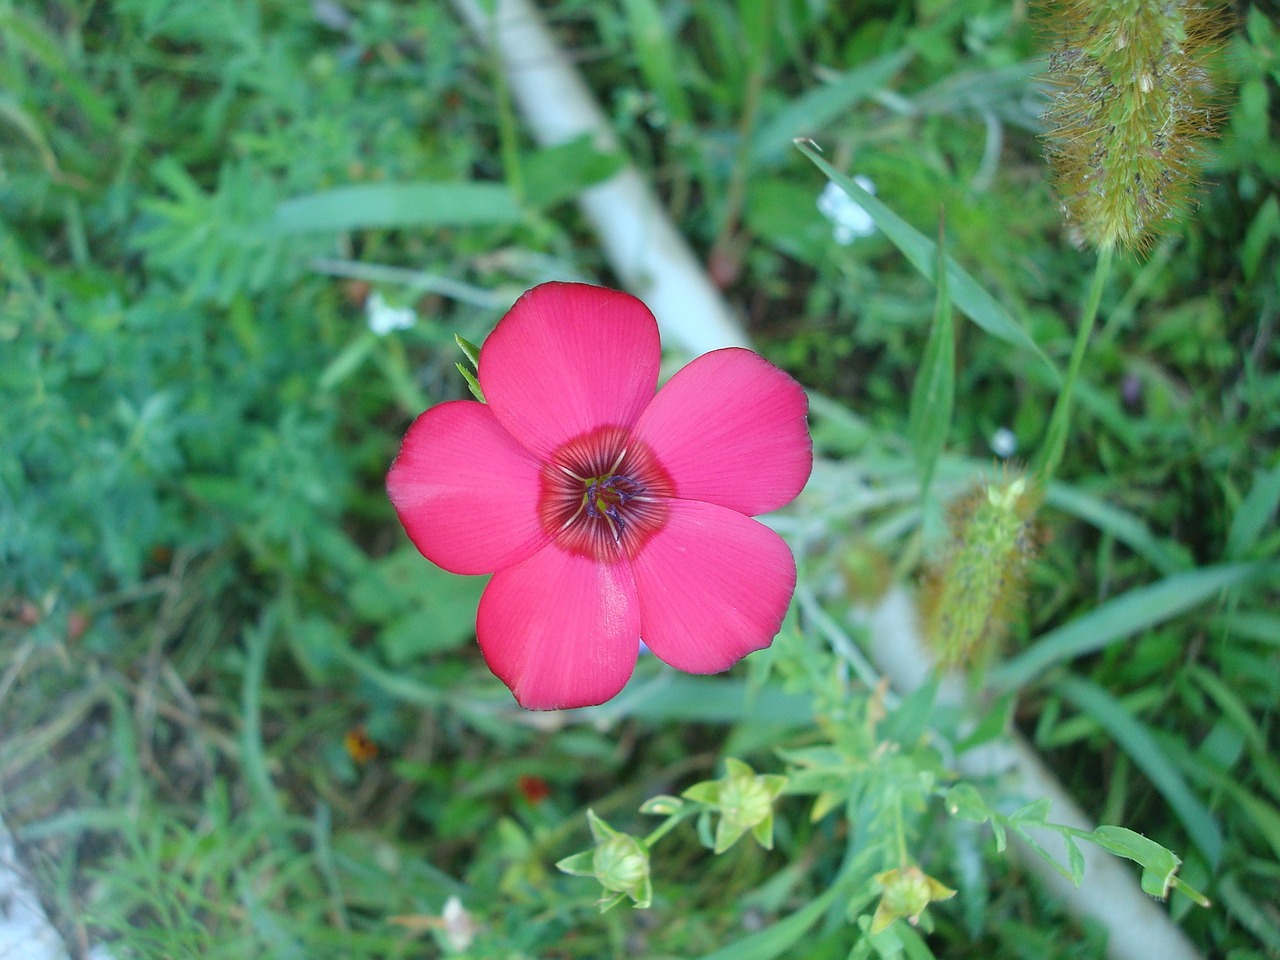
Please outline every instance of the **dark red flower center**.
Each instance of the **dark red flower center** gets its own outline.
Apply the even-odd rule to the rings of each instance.
[[[674,494],[674,484],[651,450],[622,427],[602,427],[563,444],[542,467],[539,513],[544,530],[565,549],[604,562],[614,562],[633,555],[665,522],[668,509],[665,500]]]

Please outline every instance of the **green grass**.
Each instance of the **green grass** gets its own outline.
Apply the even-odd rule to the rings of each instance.
[[[550,276],[611,280],[603,256],[569,201],[618,165],[583,143],[543,151],[506,122],[495,65],[445,3],[0,2],[0,806],[70,943],[110,940],[117,957],[409,957],[449,952],[437,919],[456,894],[481,924],[472,956],[847,956],[923,945],[869,939],[855,923],[877,904],[871,874],[897,864],[899,843],[959,896],[931,907],[916,939],[937,955],[1095,957],[1102,934],[1069,918],[996,849],[989,827],[944,814],[950,718],[926,701],[883,702],[869,688],[844,615],[891,579],[916,583],[948,502],[991,468],[990,434],[1011,427],[1027,462],[1043,440],[1094,262],[1068,243],[1041,159],[1038,36],[1020,6],[985,0],[910,5],[561,0],[542,6],[624,141],[765,352],[810,389],[821,472],[780,525],[799,548],[806,603],[772,649],[726,679],[673,679],[651,661],[619,704],[566,724],[520,713],[470,642],[477,585],[435,572],[404,542],[381,485],[404,428],[428,404],[466,395],[453,335],[479,343],[517,292]],[[1280,93],[1280,35],[1259,6],[1245,5],[1225,60],[1227,116],[1196,211],[1146,258],[1116,257],[1077,390],[1066,451],[1039,518],[1026,598],[986,681],[1017,696],[1011,712],[1090,811],[1174,849],[1211,909],[1174,895],[1171,912],[1206,956],[1280,956],[1280,918],[1264,892],[1280,884],[1279,625],[1280,400],[1280,168],[1274,105]],[[772,853],[745,841],[713,858],[689,821],[654,848],[654,909],[597,914],[595,885],[551,866],[588,843],[585,808],[640,836],[659,822],[635,812],[647,798],[722,775],[725,755],[793,779],[778,807]],[[808,136],[835,173],[874,180],[886,232],[841,247],[815,205],[826,176],[790,142]],[[954,324],[954,412],[913,415],[908,402],[935,322],[940,221]],[[363,314],[371,291],[418,313],[414,328],[378,338]],[[923,504],[912,434],[945,439]],[[378,745],[378,756],[357,763],[343,743],[359,727]],[[530,776],[551,789],[534,802],[521,789]]]

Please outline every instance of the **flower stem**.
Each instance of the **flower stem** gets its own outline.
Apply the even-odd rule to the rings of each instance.
[[[1064,454],[1070,425],[1070,415],[1074,390],[1098,311],[1102,293],[1109,274],[1114,252],[1114,246],[1106,245],[1099,250],[1095,271],[1077,333],[1065,381],[1056,401],[1035,472],[1042,486],[1047,486],[1060,464]]]
[[[642,842],[646,848],[649,848],[681,822],[693,813],[698,812],[702,809],[706,809],[705,805],[695,805],[689,804],[676,812],[668,815],[667,819],[646,836]]]

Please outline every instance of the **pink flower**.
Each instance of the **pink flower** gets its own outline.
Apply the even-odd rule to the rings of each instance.
[[[546,283],[525,293],[490,334],[480,353],[478,377],[488,404],[452,400],[429,409],[412,424],[387,478],[388,494],[409,537],[427,559],[456,574],[494,573],[478,604],[477,638],[488,665],[526,709],[555,709],[599,704],[618,694],[633,672],[640,639],[667,664],[691,673],[717,673],[773,641],[795,588],[795,561],[780,536],[750,517],[784,506],[802,490],[813,464],[805,392],[792,378],[749,350],[733,347],[704,354],[682,369],[655,395],[661,355],[655,318],[640,301],[624,293],[582,284]]]

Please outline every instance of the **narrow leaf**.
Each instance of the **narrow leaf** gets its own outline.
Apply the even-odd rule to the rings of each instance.
[[[753,139],[751,153],[753,164],[778,160],[795,137],[818,133],[860,101],[874,94],[886,86],[890,80],[915,54],[909,50],[901,50],[866,63],[831,82],[807,91],[785,105],[762,125]]]
[[[936,283],[938,254],[937,245],[899,217],[873,195],[826,162],[808,142],[797,140],[796,145],[828,178],[839,186],[864,209],[880,229],[926,279]],[[1042,361],[1057,380],[1057,369],[1030,336],[996,300],[967,272],[948,255],[944,260],[952,300],[971,320],[992,336],[1032,353]]]
[[[1244,559],[1254,548],[1265,533],[1273,530],[1272,519],[1280,503],[1280,463],[1270,470],[1256,474],[1253,486],[1236,511],[1229,530],[1226,548],[1226,557],[1230,560]]]
[[[840,889],[839,885],[834,885],[804,907],[770,927],[748,936],[704,956],[701,960],[771,960],[780,956],[801,939],[809,929],[829,907]]]
[[[1213,815],[1193,792],[1182,775],[1168,758],[1145,724],[1126,710],[1124,706],[1095,684],[1078,677],[1065,677],[1053,686],[1057,691],[1095,719],[1125,751],[1161,794],[1186,828],[1191,839],[1204,854],[1211,867],[1216,867],[1221,855],[1223,840],[1221,828]]]
[[[908,432],[921,476],[921,499],[925,499],[937,462],[950,428],[954,404],[955,384],[955,357],[954,328],[945,267],[945,237],[940,223],[939,232],[936,298],[933,321],[913,386],[910,404]]]
[[[510,190],[504,185],[490,183],[458,182],[454,183],[391,183],[352,185],[283,201],[276,209],[273,224],[276,231],[287,234],[318,231],[342,231],[371,228],[469,226],[519,223],[522,212]]]
[[[991,673],[992,689],[1005,690],[1023,686],[1053,666],[1082,655],[1094,652],[1189,610],[1222,591],[1261,573],[1267,567],[1259,563],[1205,567],[1172,575],[1154,584],[1136,588],[1109,600],[1091,611],[1041,636],[1025,651]]]

